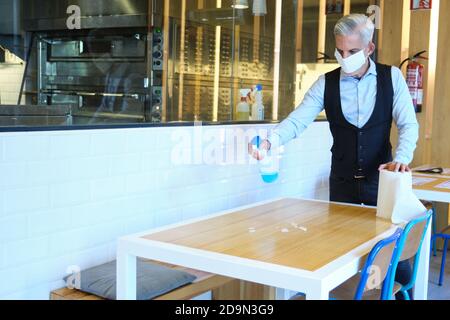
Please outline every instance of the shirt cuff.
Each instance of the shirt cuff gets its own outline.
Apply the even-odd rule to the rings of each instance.
[[[400,155],[396,155],[396,156],[393,161],[397,163],[400,163],[405,165],[409,165],[411,162],[410,160],[405,157],[404,157]]]
[[[272,132],[267,139],[270,143],[271,145],[271,149],[273,149],[277,148],[281,146],[281,137],[276,132]]]

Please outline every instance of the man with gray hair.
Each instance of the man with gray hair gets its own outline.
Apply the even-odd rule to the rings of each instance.
[[[396,172],[405,172],[410,171],[409,165],[412,161],[418,138],[418,124],[411,96],[404,77],[398,68],[375,63],[370,57],[375,51],[373,37],[375,28],[373,23],[367,16],[360,14],[352,14],[342,18],[336,25],[334,31],[336,43],[335,56],[341,67],[320,77],[307,93],[300,106],[275,128],[268,138],[260,144],[260,148],[256,151],[249,145],[249,152],[254,158],[261,160],[266,152],[297,137],[315,120],[319,113],[325,110],[334,142],[332,149],[332,162],[330,180],[330,201],[377,206],[379,170],[388,170]],[[411,276],[411,270],[408,261],[399,263],[396,280],[402,284],[407,284]],[[398,145],[393,158],[390,137],[393,120],[399,132]]]

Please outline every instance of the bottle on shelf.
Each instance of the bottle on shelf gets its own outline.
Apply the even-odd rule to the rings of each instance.
[[[258,84],[252,88],[252,100],[253,104],[252,105],[251,120],[254,121],[264,121],[265,118],[263,100],[262,87],[263,86]]]
[[[250,89],[240,89],[241,99],[237,106],[237,121],[249,121],[250,117],[250,106],[248,102],[248,97],[251,91]]]

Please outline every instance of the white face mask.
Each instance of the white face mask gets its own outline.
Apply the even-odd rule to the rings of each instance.
[[[360,50],[359,52],[352,55],[344,59],[337,49],[335,51],[335,55],[338,62],[341,66],[343,71],[348,74],[351,74],[359,70],[365,64],[367,59],[364,53],[364,49]]]

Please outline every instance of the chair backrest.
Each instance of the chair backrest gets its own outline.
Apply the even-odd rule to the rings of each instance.
[[[415,256],[419,249],[422,241],[425,229],[428,220],[425,220],[413,223],[411,225],[407,239],[404,244],[399,261],[409,260]]]
[[[394,255],[397,243],[402,234],[402,229],[399,228],[389,237],[378,242],[371,250],[361,271],[361,276],[354,298],[356,300],[361,300],[366,292],[379,288],[386,283],[385,280],[387,278]],[[383,299],[382,294],[379,299]],[[382,290],[383,293],[386,290]]]
[[[414,262],[411,280],[409,284],[403,285],[403,289],[408,290],[412,288],[415,283],[419,263],[421,248],[432,216],[432,212],[430,209],[426,214],[409,222],[404,229],[402,234],[398,241],[397,248],[394,254],[394,258],[392,262],[392,266],[388,281],[389,283],[389,292],[393,291],[395,280],[395,275],[398,263],[401,261],[408,260],[414,257]]]

